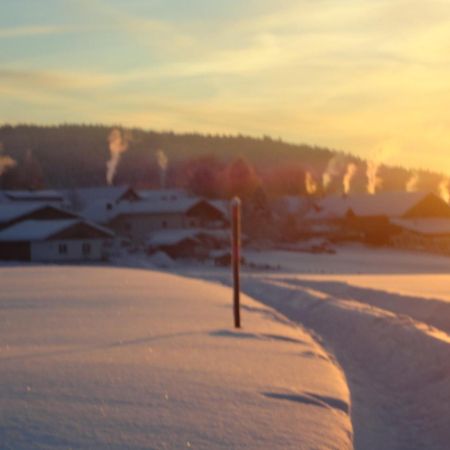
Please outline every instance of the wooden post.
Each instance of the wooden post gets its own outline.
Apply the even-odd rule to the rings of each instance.
[[[235,328],[241,328],[240,311],[240,265],[241,227],[241,200],[236,196],[231,202],[232,222],[232,264],[233,286],[233,298],[234,324]]]

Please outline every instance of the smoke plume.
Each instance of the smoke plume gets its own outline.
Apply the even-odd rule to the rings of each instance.
[[[409,192],[414,192],[418,191],[419,176],[417,173],[413,173],[406,183],[406,191]]]
[[[160,173],[160,188],[164,188],[166,184],[166,175],[169,161],[167,156],[164,152],[164,151],[160,149],[156,151],[156,158]]]
[[[318,187],[316,182],[313,176],[310,172],[306,172],[305,177],[305,187],[308,194],[312,195],[316,193]]]
[[[353,163],[349,163],[346,170],[345,174],[343,178],[343,189],[345,194],[349,194],[351,189],[351,184],[354,177],[357,171],[357,165]]]
[[[379,163],[375,161],[367,161],[367,168],[366,172],[367,178],[367,192],[372,195],[374,195],[379,187],[381,187],[382,183],[382,179],[378,176],[378,172],[380,167]]]
[[[110,159],[106,164],[106,180],[108,185],[112,185],[113,183],[122,154],[127,151],[129,145],[130,137],[129,133],[124,132],[119,129],[115,128],[110,133],[108,137],[110,155]]]
[[[449,182],[450,182],[449,178],[443,178],[439,185],[439,192],[442,199],[447,203],[449,203],[450,199]]]

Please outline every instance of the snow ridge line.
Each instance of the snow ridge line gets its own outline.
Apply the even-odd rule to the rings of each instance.
[[[268,278],[260,279],[247,279],[244,288],[247,293],[282,312],[288,317],[301,323],[317,333],[334,353],[347,374],[352,394],[352,418],[355,434],[355,447],[363,449],[410,449],[421,448],[446,449],[450,440],[450,431],[448,427],[448,403],[450,399],[450,349],[448,335],[411,319],[361,302],[331,296],[325,293]]]
[[[319,281],[299,278],[291,279],[290,278],[283,281],[299,287],[309,288],[313,291],[331,296],[337,296],[340,298],[348,298],[361,303],[371,305],[396,314],[410,317],[416,321],[424,323],[442,331],[449,335],[450,331],[450,302],[444,302],[438,299],[417,297],[391,292],[356,286],[340,281]]]
[[[373,302],[366,303],[361,300],[348,297],[341,297],[333,296],[325,292],[319,290],[292,283],[290,279],[289,281],[271,281],[271,284],[289,289],[294,288],[306,293],[310,296],[321,300],[333,302],[339,302],[340,307],[350,309],[357,310],[362,313],[371,314],[378,317],[384,317],[388,320],[392,320],[401,326],[409,326],[414,328],[418,331],[427,335],[432,338],[438,339],[450,344],[450,335],[444,331],[422,321],[416,319],[408,314],[398,313],[393,309],[387,309],[374,305]]]

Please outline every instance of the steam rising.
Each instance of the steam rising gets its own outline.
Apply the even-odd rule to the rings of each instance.
[[[108,185],[112,185],[113,183],[122,154],[128,150],[130,138],[129,134],[115,128],[110,133],[108,137],[109,146],[110,154],[110,158],[106,165],[107,172],[106,173],[106,180]]]
[[[443,178],[439,185],[439,192],[442,199],[447,203],[449,203],[450,199],[449,182],[450,182],[449,178]]]
[[[0,176],[1,176],[10,169],[16,166],[17,162],[12,158],[11,157],[6,155],[2,155],[1,153],[3,150],[3,145],[4,144],[0,143]]]
[[[367,178],[367,192],[372,195],[374,195],[379,187],[381,187],[382,183],[382,179],[378,175],[380,164],[374,161],[367,161],[367,168],[366,172]]]
[[[418,191],[419,176],[417,173],[413,173],[411,177],[409,179],[406,184],[406,191],[409,192],[414,192]]]
[[[305,177],[305,187],[308,194],[312,195],[316,193],[318,187],[316,182],[313,176],[310,172],[306,172]]]
[[[17,163],[14,159],[10,158],[12,157],[0,155],[0,176],[4,174],[5,172],[14,167],[18,164]]]
[[[342,175],[343,171],[345,170],[346,164],[345,158],[341,155],[337,155],[330,159],[328,163],[325,171],[322,176],[322,183],[324,191],[328,189],[332,181],[336,178]]]
[[[354,177],[357,171],[357,167],[355,163],[350,163],[347,165],[347,169],[345,174],[343,178],[343,189],[345,194],[349,193],[351,189],[351,184]]]
[[[167,155],[165,154],[163,150],[160,149],[156,151],[156,158],[157,162],[160,172],[160,188],[164,188],[166,184],[166,175],[169,161]]]

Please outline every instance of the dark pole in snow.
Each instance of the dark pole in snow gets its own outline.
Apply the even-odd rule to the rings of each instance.
[[[241,328],[240,313],[240,253],[241,235],[240,237],[241,229],[241,200],[237,197],[234,197],[231,203],[232,219],[232,263],[233,285],[233,294],[234,304],[233,308],[234,314],[234,324],[235,328]]]

